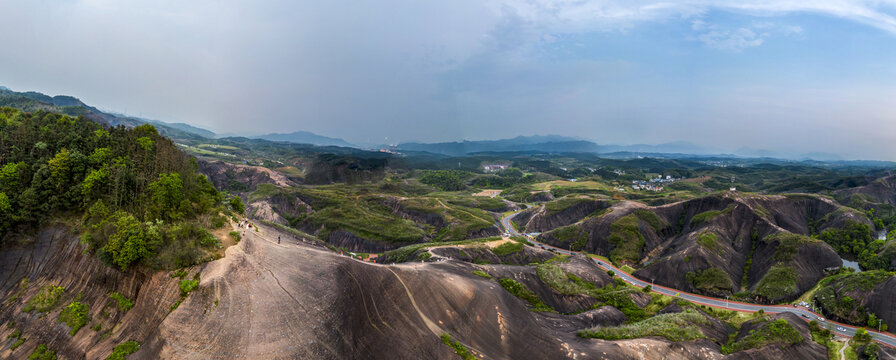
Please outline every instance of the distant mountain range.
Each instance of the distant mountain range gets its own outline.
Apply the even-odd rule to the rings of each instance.
[[[138,126],[144,124],[152,124],[164,135],[177,140],[191,140],[212,139],[218,137],[214,132],[185,123],[170,123],[157,120],[147,119],[109,112],[105,112],[84,103],[76,97],[64,95],[52,96],[33,91],[23,92],[17,92],[0,85],[0,106],[7,106],[30,112],[42,110],[56,112],[74,116],[83,116],[93,121],[111,126],[122,125],[128,127]],[[341,139],[326,137],[303,131],[298,131],[287,134],[270,134],[250,137],[250,138],[325,146],[357,147]]]
[[[32,112],[41,110],[55,112],[73,116],[82,116],[95,122],[112,126],[120,126],[133,127],[148,123],[153,124],[161,134],[174,139],[198,139],[214,136],[212,132],[185,124],[171,124],[155,120],[150,120],[118,114],[104,112],[92,106],[87,105],[77,98],[65,95],[49,96],[35,91],[21,92],[13,91],[5,87],[0,87],[0,106],[6,106],[20,109],[24,111]]]
[[[320,135],[305,131],[297,131],[295,132],[283,134],[279,133],[275,133],[257,136],[250,136],[250,138],[262,139],[272,141],[276,141],[327,146],[358,147],[339,138],[333,138]]]
[[[609,145],[561,135],[536,135],[532,136],[520,136],[509,139],[430,143],[408,142],[397,145],[398,151],[426,152],[451,156],[460,156],[477,153],[496,152],[577,153],[605,154],[610,157],[630,158],[636,156],[653,156],[667,154],[756,158],[772,158],[796,160],[844,161],[839,155],[819,152],[794,155],[784,155],[773,151],[743,147],[730,153],[717,149],[709,148],[683,141],[672,142],[661,144]],[[7,106],[30,112],[41,110],[57,112],[73,116],[83,116],[94,121],[111,126],[121,125],[131,127],[147,123],[152,124],[164,135],[174,139],[199,141],[206,139],[243,136],[232,134],[220,134],[185,123],[170,123],[102,111],[84,103],[76,97],[64,95],[50,96],[35,91],[17,92],[0,85],[0,106]],[[244,136],[248,138],[322,146],[359,147],[340,138],[332,138],[305,131],[298,131],[290,133],[276,133],[254,136]]]
[[[656,154],[660,153],[701,155],[720,154],[720,151],[709,149],[687,142],[674,142],[656,145],[639,144],[633,145],[601,145],[590,141],[557,135],[549,135],[543,136],[537,135],[535,136],[519,136],[511,139],[432,143],[402,143],[397,146],[399,150],[412,151],[421,151],[454,156],[483,152],[506,152],[510,151],[529,152],[562,153],[595,153],[599,154],[614,153],[633,153]]]

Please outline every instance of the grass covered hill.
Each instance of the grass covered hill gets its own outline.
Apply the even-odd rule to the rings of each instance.
[[[83,238],[104,262],[124,269],[143,260],[162,267],[181,266],[199,261],[200,247],[212,247],[218,242],[203,229],[222,202],[221,196],[204,176],[197,173],[195,161],[181,152],[172,141],[160,135],[152,125],[141,125],[130,129],[120,126],[109,128],[86,119],[42,111],[28,113],[11,108],[0,108],[0,242],[6,242],[18,232],[27,232],[52,219],[82,215],[86,232]],[[217,219],[217,223],[223,226],[223,219]]]

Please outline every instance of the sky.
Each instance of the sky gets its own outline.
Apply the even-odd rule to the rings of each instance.
[[[425,142],[508,138],[520,135],[553,134],[572,136],[606,144],[655,144],[682,140],[718,150],[765,149],[784,154],[826,152],[846,158],[896,160],[896,0],[843,1],[691,0],[674,1],[500,0],[212,1],[0,0],[0,85],[16,90],[71,95],[102,109],[171,122],[185,122],[221,133],[254,134],[303,130],[360,143]]]

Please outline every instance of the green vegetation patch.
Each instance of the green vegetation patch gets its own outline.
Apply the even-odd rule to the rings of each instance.
[[[559,199],[545,203],[544,207],[547,213],[551,215],[559,213],[564,211],[574,206],[584,203],[594,201],[588,198],[568,197],[563,198]]]
[[[761,240],[766,243],[770,243],[777,242],[778,244],[775,251],[774,260],[778,262],[787,262],[794,259],[800,247],[806,244],[820,244],[821,241],[803,235],[786,232],[780,232],[765,237]]]
[[[598,308],[602,306],[613,306],[625,314],[628,322],[636,322],[646,318],[650,315],[643,309],[638,307],[632,298],[632,294],[638,292],[636,288],[627,286],[620,278],[614,283],[598,289],[595,284],[585,281],[574,274],[566,273],[554,262],[546,262],[536,266],[536,273],[542,281],[560,294],[569,295],[588,295],[599,301],[592,308]]]
[[[179,286],[181,295],[181,296],[186,297],[191,292],[198,287],[199,283],[199,279],[185,279],[180,282]]]
[[[110,298],[116,301],[119,309],[123,312],[126,312],[132,308],[133,308],[134,304],[131,300],[117,292],[110,293]]]
[[[686,275],[686,280],[695,288],[702,291],[712,293],[721,291],[726,292],[730,292],[733,287],[733,283],[727,273],[721,269],[716,267],[712,267],[704,270],[693,272],[688,272]]]
[[[543,263],[536,266],[536,272],[540,279],[549,286],[558,292],[565,295],[572,295],[587,294],[591,291],[596,289],[595,285],[590,283],[585,282],[573,274],[567,274],[557,265],[553,263]]]
[[[77,301],[73,301],[64,309],[62,311],[59,316],[59,322],[64,323],[71,327],[70,335],[74,336],[82,327],[86,325],[89,320],[89,305]]]
[[[229,231],[229,236],[233,239],[235,243],[239,243],[241,240],[241,235],[239,231],[231,231],[230,233]]]
[[[625,261],[636,262],[640,259],[640,253],[644,245],[645,240],[639,229],[639,219],[633,214],[629,214],[619,219],[610,225],[610,234],[608,241],[615,246],[610,252],[610,259],[615,263],[620,263]]]
[[[38,293],[28,301],[23,309],[23,312],[27,312],[36,311],[40,313],[45,313],[53,309],[57,304],[65,289],[63,287],[51,285],[43,286]]]
[[[669,226],[669,224],[653,212],[649,210],[643,209],[638,209],[633,212],[639,219],[649,225],[655,231],[659,231]]]
[[[499,282],[503,288],[515,296],[528,302],[529,302],[532,307],[531,311],[542,312],[554,312],[555,310],[542,302],[542,300],[524,285],[510,278],[503,278],[499,280]]]
[[[140,343],[136,341],[128,341],[118,345],[114,347],[111,355],[105,359],[107,360],[125,360],[129,354],[132,354],[139,350]]]
[[[409,245],[383,253],[382,258],[388,263],[397,263],[409,261],[411,255],[412,255],[419,250],[432,247],[439,246],[464,245],[473,244],[497,240],[501,239],[497,237],[490,237],[488,238],[484,238],[461,241],[441,242],[433,242]]]
[[[614,327],[602,327],[580,330],[577,335],[584,338],[595,338],[607,340],[616,340],[640,338],[650,336],[659,336],[675,342],[688,341],[706,337],[697,325],[708,323],[707,319],[692,308],[679,313],[657,315],[638,322]]]
[[[716,217],[720,215],[729,214],[734,209],[734,204],[730,204],[724,210],[711,210],[707,211],[697,214],[692,217],[690,222],[692,226],[696,226],[703,223],[711,220]]]
[[[859,299],[855,299],[847,294],[857,292],[859,297],[865,296],[868,292],[872,291],[874,287],[890,278],[894,273],[877,270],[864,272],[840,274],[826,278],[819,282],[820,287],[813,298],[825,311],[854,324],[876,328],[880,325],[883,330],[887,331],[889,327],[886,323],[879,322],[879,317],[865,308]]]
[[[785,264],[777,264],[770,268],[756,286],[753,293],[773,301],[794,293],[797,289],[796,283],[798,279],[798,275],[793,267]]]
[[[569,244],[571,250],[579,250],[583,249],[587,242],[588,238],[588,234],[581,226],[573,224],[555,229],[550,232],[550,235],[562,242]]]
[[[492,276],[485,272],[480,270],[477,270],[472,272],[474,275],[485,278],[490,279],[492,278]]]
[[[733,343],[721,346],[723,354],[728,354],[754,348],[760,348],[772,344],[791,345],[800,343],[804,340],[801,334],[788,322],[784,319],[780,319],[769,322],[764,326],[757,330],[753,330],[750,334],[739,340]]]
[[[421,170],[418,178],[420,182],[437,188],[443,191],[456,191],[463,190],[467,187],[466,180],[472,177],[472,173],[460,170]]]
[[[25,340],[22,336],[22,334],[21,330],[17,329],[15,329],[11,334],[7,336],[7,339],[13,339],[15,340],[9,349],[13,351],[17,349]]]
[[[517,253],[523,250],[524,245],[521,243],[510,241],[511,242],[506,242],[498,246],[491,249],[492,253],[498,256],[503,256],[512,254]]]
[[[39,344],[35,350],[29,355],[28,360],[57,360],[56,352],[47,348],[47,346],[43,344]]]
[[[697,239],[697,243],[702,247],[715,253],[721,256],[722,254],[722,248],[718,241],[718,237],[715,233],[709,232],[703,232],[698,235]]]
[[[443,333],[440,337],[443,343],[448,346],[452,348],[459,357],[465,360],[476,360],[476,357],[463,345],[458,341],[453,341],[451,337],[448,333]]]

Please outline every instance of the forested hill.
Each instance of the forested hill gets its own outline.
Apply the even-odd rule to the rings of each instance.
[[[197,262],[207,255],[203,249],[217,246],[217,241],[204,229],[210,221],[223,226],[223,219],[218,217],[222,197],[205,177],[197,173],[195,161],[180,151],[172,141],[160,135],[152,125],[142,125],[131,128],[120,126],[108,128],[82,117],[74,118],[41,110],[32,114],[11,108],[0,108],[0,246],[19,233],[25,233],[54,218],[81,218],[85,229],[82,239],[106,263],[124,269],[142,262],[150,267],[165,268],[182,266]]]

